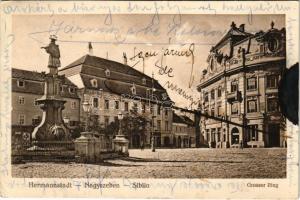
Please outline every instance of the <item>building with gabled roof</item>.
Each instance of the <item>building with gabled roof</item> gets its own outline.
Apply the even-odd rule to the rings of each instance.
[[[133,133],[128,137],[129,141],[129,147],[134,148],[139,148],[142,144],[150,146],[152,132],[155,137],[155,146],[164,146],[163,139],[165,135],[170,135],[172,127],[172,111],[170,108],[173,103],[169,97],[167,92],[158,82],[158,81],[127,65],[127,59],[124,55],[124,64],[88,54],[78,59],[65,67],[59,70],[59,75],[64,75],[78,87],[78,94],[81,99],[81,105],[85,100],[90,102],[92,106],[91,113],[92,121],[99,124],[104,128],[113,122],[117,120],[117,114],[121,112],[126,115],[132,110],[136,110],[138,114],[142,115],[147,118],[152,125],[147,128],[147,133],[143,134],[138,132]],[[81,114],[81,120],[84,120],[84,114]],[[89,48],[91,49],[91,44]]]

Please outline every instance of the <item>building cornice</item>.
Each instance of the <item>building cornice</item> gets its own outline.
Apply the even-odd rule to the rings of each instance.
[[[226,76],[231,76],[231,75],[239,73],[245,70],[249,70],[251,68],[260,67],[264,67],[262,66],[269,67],[264,64],[268,63],[272,63],[276,62],[281,63],[279,62],[283,62],[287,59],[284,57],[278,57],[278,58],[271,60],[267,60],[263,62],[251,64],[244,67],[243,68],[242,64],[232,69],[225,70],[213,76],[205,81],[204,81],[197,86],[197,89],[200,93],[201,89],[202,89],[216,82],[222,78]]]

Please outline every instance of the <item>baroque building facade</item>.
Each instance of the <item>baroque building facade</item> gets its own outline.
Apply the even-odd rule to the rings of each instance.
[[[208,64],[207,68],[203,70],[200,82],[197,88],[200,93],[201,101],[201,110],[208,115],[215,117],[215,119],[202,117],[200,122],[201,126],[201,133],[206,143],[213,148],[224,148],[241,146],[256,147],[278,147],[286,145],[285,126],[285,118],[280,114],[278,99],[278,85],[281,77],[286,68],[286,44],[285,28],[279,29],[275,28],[273,21],[269,30],[258,32],[254,34],[246,32],[244,23],[238,27],[233,21],[227,34],[215,45],[211,49],[207,60]]]
[[[124,64],[95,56],[92,53],[91,44],[89,44],[90,53],[82,57],[60,70],[58,74],[67,76],[78,88],[78,94],[81,100],[80,105],[81,113],[80,117],[81,121],[85,121],[86,116],[82,109],[83,102],[88,101],[91,106],[90,115],[90,120],[104,129],[114,122],[118,121],[117,115],[121,112],[125,117],[129,116],[131,111],[135,111],[137,115],[147,119],[146,129],[134,131],[126,135],[129,141],[129,148],[138,148],[142,146],[150,146],[153,135],[154,142],[156,147],[168,146],[166,138],[171,136],[172,132],[172,111],[171,106],[172,102],[169,97],[166,90],[152,77],[150,77],[127,65],[127,59],[124,53]]]

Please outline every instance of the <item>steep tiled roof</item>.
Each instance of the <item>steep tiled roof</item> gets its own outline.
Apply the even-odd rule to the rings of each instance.
[[[153,93],[159,100],[163,100],[163,97],[166,93],[167,98],[164,99],[166,102],[170,100],[165,89],[155,80],[148,76],[129,66],[113,61],[94,56],[89,55],[85,55],[67,66],[59,71],[59,74],[66,74],[66,76],[70,75],[75,73],[80,74],[82,81],[85,87],[91,89],[101,89],[104,91],[115,93],[120,95],[125,94],[132,94],[130,88],[134,84],[136,88],[136,95],[143,98],[147,98],[146,94],[147,88],[154,88],[157,90]],[[98,84],[97,88],[93,87],[91,83],[91,79],[96,79]],[[106,76],[105,70],[110,70],[110,75]],[[76,71],[79,65],[80,67],[80,71]],[[70,72],[73,71],[74,73]]]
[[[42,73],[31,71],[13,68],[12,69],[12,92],[29,93],[33,94],[42,95],[44,94],[44,81],[45,81]],[[64,97],[74,98],[78,98],[77,93],[63,92],[62,95]],[[64,78],[63,83],[63,85],[70,86],[76,88],[76,84],[75,86],[68,78]],[[25,86],[23,87],[18,87],[18,80],[26,81],[25,82]]]
[[[33,71],[29,71],[20,69],[12,68],[12,77],[15,78],[27,80],[41,81],[42,83],[44,80],[44,78],[43,78],[41,73]]]
[[[186,123],[187,124],[191,126],[195,125],[194,124],[194,121],[193,120],[186,116],[182,116]]]
[[[179,115],[174,112],[173,115],[173,123],[178,123],[185,124],[191,126],[195,125],[194,124],[193,120],[192,120],[188,117],[187,116],[183,116]]]
[[[177,115],[174,111],[173,116],[173,123],[180,123],[185,124],[185,121],[181,116]]]

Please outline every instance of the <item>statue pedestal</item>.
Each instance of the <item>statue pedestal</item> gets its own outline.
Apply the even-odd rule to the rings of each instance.
[[[39,99],[37,101],[43,111],[43,114],[41,122],[34,130],[32,134],[32,139],[36,141],[70,141],[70,136],[68,128],[64,124],[62,116],[62,110],[65,108],[64,105],[66,101],[61,97],[60,90],[59,88],[61,87],[63,81],[63,77],[51,74],[44,75],[45,81],[45,91],[43,96]]]
[[[75,154],[76,162],[89,163],[94,163],[96,160],[95,153],[95,149],[96,137],[95,139],[91,132],[82,132],[80,137],[75,140]]]
[[[125,135],[121,135],[117,134],[115,139],[113,139],[113,143],[114,147],[113,146],[114,151],[124,155],[129,156],[128,147],[129,142],[125,137]]]

